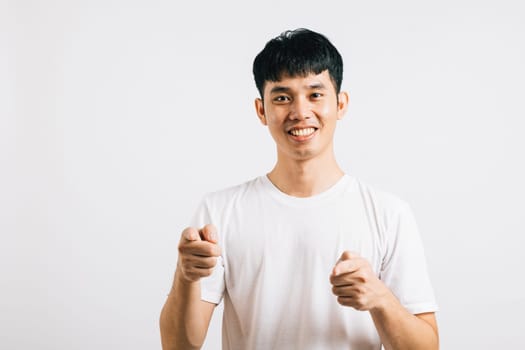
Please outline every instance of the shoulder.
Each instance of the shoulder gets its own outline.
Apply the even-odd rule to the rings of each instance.
[[[398,195],[394,193],[358,180],[356,183],[369,219],[376,226],[379,238],[384,250],[384,256],[388,256],[393,253],[394,246],[402,245],[405,247],[411,247],[415,242],[419,242],[419,230],[410,204]]]
[[[398,195],[382,188],[376,185],[371,184],[358,178],[354,178],[357,190],[366,206],[373,210],[378,218],[386,219],[401,215],[404,213],[410,212],[410,207],[409,203]]]
[[[205,193],[203,197],[203,201],[210,205],[223,205],[229,202],[231,202],[240,198],[248,197],[256,193],[260,192],[263,186],[262,176],[259,176],[234,185],[228,186],[212,191]]]
[[[407,201],[402,198],[398,195],[394,193],[384,189],[376,185],[371,184],[358,178],[354,178],[357,187],[360,193],[364,196],[369,197],[374,200],[379,204],[390,207],[403,206],[408,205]]]

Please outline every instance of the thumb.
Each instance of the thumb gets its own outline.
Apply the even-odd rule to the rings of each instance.
[[[350,251],[344,251],[336,262],[332,270],[332,275],[338,275],[344,268],[348,263],[344,263],[358,256],[357,254]]]
[[[356,253],[349,251],[344,251],[341,255],[341,256],[337,262],[338,263],[344,261],[353,259],[358,257],[360,256]]]
[[[181,240],[192,241],[200,241],[201,239],[198,230],[192,227],[187,227],[189,228],[184,229],[181,235]]]
[[[218,236],[216,227],[212,224],[206,224],[199,232],[202,239],[212,243],[217,243],[218,241]]]

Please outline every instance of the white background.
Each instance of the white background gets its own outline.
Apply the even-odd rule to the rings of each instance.
[[[440,309],[438,316],[443,349],[524,349],[523,316],[525,311],[522,250],[525,242],[524,185],[525,10],[522,1],[288,1],[230,2],[124,1],[22,1],[1,1],[0,16],[0,284],[0,348],[5,349],[160,349],[158,317],[169,288],[176,261],[178,237],[204,193],[242,182],[269,171],[275,160],[275,146],[266,129],[258,123],[252,102],[257,95],[251,72],[252,60],[268,40],[286,29],[305,27],[322,32],[338,47],[345,61],[343,88],[350,92],[351,102],[346,118],[337,125],[336,153],[343,170],[410,202],[418,220]],[[220,313],[215,314],[205,349],[220,349]]]

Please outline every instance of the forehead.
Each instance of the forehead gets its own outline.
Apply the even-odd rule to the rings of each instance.
[[[316,89],[320,88],[335,91],[335,87],[327,70],[326,70],[318,74],[310,73],[305,76],[291,76],[287,74],[282,75],[280,80],[276,81],[266,81],[264,88],[264,95],[276,92],[282,92],[286,90],[294,91]]]

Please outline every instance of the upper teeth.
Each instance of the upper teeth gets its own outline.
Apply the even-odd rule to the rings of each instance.
[[[297,129],[293,129],[289,132],[293,135],[296,136],[306,136],[312,134],[315,130],[315,128],[310,127],[310,128]]]

